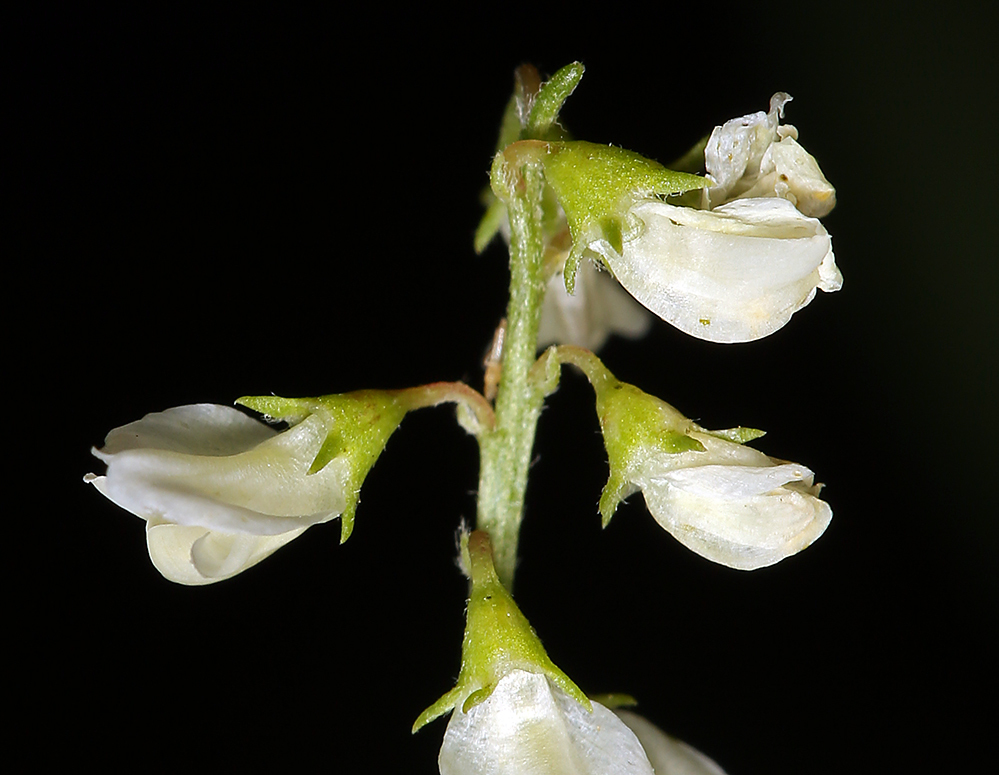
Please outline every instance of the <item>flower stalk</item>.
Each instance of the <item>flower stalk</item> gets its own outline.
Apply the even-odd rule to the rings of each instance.
[[[482,394],[462,382],[436,382],[428,384],[396,391],[385,391],[395,394],[408,411],[435,406],[445,403],[454,403],[467,412],[474,421],[473,426],[478,429],[491,430],[495,424],[495,416],[491,406]]]

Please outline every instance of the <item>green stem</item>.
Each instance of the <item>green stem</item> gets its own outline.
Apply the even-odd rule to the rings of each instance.
[[[549,351],[559,364],[570,363],[581,370],[596,390],[601,384],[614,379],[598,357],[591,351],[578,346],[570,345],[560,345],[549,349]]]
[[[528,162],[518,172],[511,171],[500,155],[493,169],[493,188],[506,204],[510,221],[510,294],[500,382],[495,404],[496,425],[493,431],[483,434],[480,439],[481,462],[478,495],[477,528],[488,531],[492,542],[496,570],[505,587],[511,590],[515,572],[519,531],[523,515],[525,493],[537,422],[544,399],[543,393],[529,378],[530,367],[535,363],[539,321],[545,286],[543,267],[544,244],[542,234],[540,211],[543,182],[539,165]]]

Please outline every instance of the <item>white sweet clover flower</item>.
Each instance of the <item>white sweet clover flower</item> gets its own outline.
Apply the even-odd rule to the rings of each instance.
[[[202,404],[170,408],[109,432],[104,447],[93,453],[107,464],[107,475],[84,477],[113,502],[146,520],[148,550],[154,566],[169,580],[197,586],[229,578],[259,562],[311,526],[340,516],[347,503],[348,460],[336,458],[315,474],[308,473],[332,427],[332,415],[320,408],[285,432],[278,432],[232,407]]]
[[[721,767],[708,757],[687,744],[667,734],[643,717],[633,712],[622,709],[615,709],[615,714],[635,733],[642,745],[657,775],[726,775]]]
[[[260,561],[313,525],[341,517],[341,543],[350,536],[362,483],[407,411],[444,402],[467,404],[469,429],[491,427],[492,410],[482,397],[461,383],[434,383],[395,391],[364,390],[315,398],[243,397],[236,402],[263,414],[268,420],[287,422],[289,429],[279,432],[231,407],[207,404],[184,406],[151,415],[110,432],[103,448],[93,453],[107,464],[106,476],[89,475],[84,478],[115,503],[146,520],[148,549],[154,565],[170,580],[191,585],[207,584],[231,577]]]
[[[522,670],[513,670],[501,678],[488,698],[465,712],[456,707],[447,728],[439,757],[440,775],[653,775],[654,770],[636,734],[612,712],[595,701],[590,711],[542,675]]]
[[[565,271],[566,289],[572,290],[576,270],[587,256],[605,266],[629,293],[652,312],[687,333],[706,340],[725,343],[755,340],[775,332],[820,291],[832,292],[843,286],[828,233],[816,217],[827,214],[835,203],[835,192],[813,159],[796,141],[797,129],[779,125],[779,117],[788,95],[780,94],[773,99],[771,111],[733,120],[713,132],[705,151],[706,179],[671,171],[624,150],[579,142],[552,143],[543,159],[547,177],[565,211],[573,243]],[[703,209],[678,206],[667,197],[701,188]]]
[[[561,361],[573,363],[584,371],[596,393],[596,407],[611,470],[598,505],[605,525],[611,520],[619,503],[630,494],[641,490],[652,517],[681,543],[707,559],[736,569],[750,570],[771,565],[807,547],[823,533],[833,517],[829,504],[818,498],[822,485],[815,484],[813,472],[803,465],[777,460],[744,444],[764,434],[746,427],[710,432],[688,419],[669,404],[615,378],[592,353],[573,348],[559,347],[556,352]]]
[[[738,198],[777,197],[790,201],[799,211],[808,216],[819,218],[829,213],[835,205],[835,190],[823,174],[816,160],[797,142],[798,130],[792,125],[780,125],[784,107],[792,98],[787,93],[779,92],[771,98],[769,113],[759,112],[731,120],[715,128],[706,145],[704,154],[707,177],[714,184],[709,188],[702,189],[703,204],[708,210]]]

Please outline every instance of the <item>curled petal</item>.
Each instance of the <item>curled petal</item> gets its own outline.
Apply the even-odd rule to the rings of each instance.
[[[773,95],[768,113],[759,112],[729,121],[715,128],[705,147],[705,170],[713,185],[703,190],[702,203],[707,210],[737,199],[764,197],[778,197],[790,201],[804,214],[811,217],[823,217],[835,207],[835,189],[824,176],[816,160],[797,142],[798,132],[793,125],[779,125],[784,106],[792,98],[784,92]]]
[[[804,215],[817,218],[823,217],[832,211],[836,203],[835,189],[824,176],[815,159],[790,135],[768,148],[761,161],[759,179],[743,194],[744,198],[775,196],[789,200]]]
[[[724,125],[715,127],[705,147],[705,170],[713,185],[704,191],[712,207],[740,196],[758,176],[762,157],[776,138],[780,119],[783,115],[784,105],[792,99],[785,93],[777,93],[772,97],[769,112],[765,113],[761,111],[727,121]]]
[[[621,254],[601,240],[590,247],[601,255],[620,283],[645,307],[690,335],[716,342],[737,342],[755,340],[776,331],[815,296],[817,287],[830,292],[840,289],[843,280],[835,264],[830,237],[819,221],[802,215],[789,201],[775,198],[737,200],[711,211],[679,207],[655,200],[638,202],[628,213],[638,224],[631,238],[624,241]]]
[[[569,344],[595,351],[602,346],[611,333],[631,338],[643,336],[649,328],[652,319],[647,310],[638,304],[608,273],[599,271],[590,261],[581,264],[577,273],[573,295],[568,295],[561,273],[556,273],[549,281],[544,299],[538,335],[538,347],[542,348],[550,344]]]
[[[653,775],[653,770],[637,737],[613,712],[594,701],[592,713],[547,680],[543,675],[514,669],[500,680],[491,695],[465,713],[456,707],[448,726],[439,758],[440,775]]]
[[[256,536],[244,534],[229,534],[197,527],[160,522],[148,522],[147,527],[147,547],[153,564],[163,576],[174,582],[190,585],[208,584],[229,578],[253,566],[304,532],[304,526],[275,536]]]

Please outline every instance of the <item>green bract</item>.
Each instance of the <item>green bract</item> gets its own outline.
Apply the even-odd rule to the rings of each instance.
[[[505,109],[495,150],[500,153],[508,146],[520,140],[534,140],[557,141],[569,139],[568,133],[557,121],[559,110],[582,78],[584,67],[578,62],[563,67],[545,83],[541,84],[537,70],[528,64],[517,69],[515,89]],[[476,253],[482,253],[493,237],[505,227],[508,217],[505,204],[489,188],[482,194],[486,210],[475,232],[474,247]],[[557,203],[550,191],[545,194],[543,222],[549,237],[565,226]]]
[[[566,99],[571,95],[583,76],[584,68],[581,63],[575,62],[560,69],[543,85],[534,99],[522,137],[533,139],[548,139],[554,134],[557,138],[565,133],[556,123],[560,111]]]

